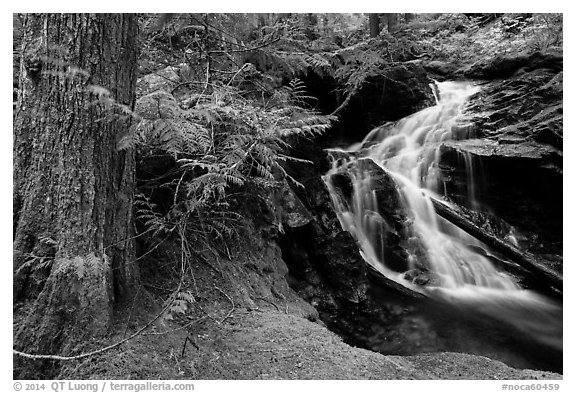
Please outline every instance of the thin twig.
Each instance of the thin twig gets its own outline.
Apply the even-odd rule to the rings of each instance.
[[[330,114],[330,116],[334,116],[340,112],[343,108],[345,108],[350,101],[352,97],[352,94],[349,94],[342,104]]]
[[[208,54],[207,59],[206,74],[206,78],[205,85],[202,92],[201,91],[201,95],[204,95],[205,92],[210,83],[210,77],[211,63],[211,59],[210,54]]]
[[[212,70],[215,72],[216,72],[224,74],[229,74],[229,75],[237,73],[237,71],[227,71],[215,69]]]
[[[216,286],[214,286],[214,288],[221,292],[230,302],[232,306],[231,310],[228,313],[220,322],[221,325],[225,320],[229,318],[235,310],[235,305],[231,297],[218,287]]]
[[[136,299],[138,298],[140,291],[141,287],[140,284],[137,288],[137,292],[132,301],[132,303],[129,314],[128,319],[126,323],[126,327],[124,333],[124,337],[126,336],[131,318],[133,313],[135,304],[136,304]]]
[[[211,315],[205,310],[204,309],[200,304],[196,303],[196,305],[205,315],[206,313],[206,317],[214,321],[215,323],[220,324],[220,321]]]
[[[148,251],[142,255],[135,259],[135,262],[143,258],[148,255],[159,247],[163,242],[167,240],[165,237],[162,241],[161,241]]]
[[[250,153],[253,148],[258,144],[259,140],[257,140],[253,142],[244,153],[242,158],[239,160],[228,169],[231,171],[232,171],[243,162]]]
[[[271,41],[267,43],[264,43],[255,47],[242,49],[232,50],[228,50],[224,51],[224,50],[215,51],[211,51],[207,52],[210,54],[219,53],[233,53],[246,52],[256,50],[268,46],[277,42],[280,41],[280,37],[276,39]]]
[[[275,307],[277,311],[280,311],[280,308],[275,303],[270,300],[267,299],[263,297],[256,297],[256,299],[264,300],[265,301],[271,304]]]
[[[163,335],[164,335],[172,333],[186,328],[207,318],[208,317],[204,316],[197,319],[191,321],[177,328],[169,330],[162,332],[151,332],[141,334],[144,336]]]
[[[229,81],[226,86],[229,86],[236,77],[239,74],[251,63],[246,63],[235,73]]]
[[[152,288],[154,289],[172,293],[174,291],[171,289],[169,289],[158,286],[148,283],[142,283],[143,286],[148,288]]]
[[[115,246],[123,242],[130,241],[128,240],[133,240],[151,231],[152,229],[150,228],[141,233],[124,239],[118,241],[105,247],[104,250],[106,250],[111,247]]]
[[[242,66],[242,67],[237,70],[231,78],[226,85],[226,86],[230,86],[230,85],[234,79],[235,79],[238,74],[240,74],[249,63],[247,63]]]
[[[186,345],[188,341],[192,341],[189,338],[189,336],[186,336],[184,340],[184,342],[181,354],[181,358],[183,358],[185,353]]]
[[[173,94],[178,88],[191,84],[199,84],[203,86],[206,85],[206,81],[186,81],[178,84],[172,89],[171,94]],[[214,87],[223,87],[214,83],[210,83],[207,85]]]
[[[214,40],[220,41],[227,44],[234,45],[238,47],[244,48],[245,46],[242,44],[237,43],[220,38],[218,37],[212,36],[210,37],[213,41]]]
[[[185,175],[186,175],[187,171],[183,171],[182,175],[179,180],[177,184],[176,189],[174,194],[173,205],[176,205],[178,193],[180,186],[183,180]]]

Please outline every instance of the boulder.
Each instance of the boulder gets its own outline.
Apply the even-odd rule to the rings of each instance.
[[[479,136],[506,141],[522,140],[533,141],[550,145],[561,151],[563,143],[563,104],[562,73],[555,73],[549,70],[536,70],[531,72],[518,75],[506,81],[494,81],[483,85],[482,90],[471,100],[466,110],[466,118],[475,124],[479,131]]]
[[[395,121],[430,106],[436,103],[431,89],[429,85],[431,81],[423,67],[415,62],[405,62],[374,73],[367,77],[361,87],[351,98],[347,106],[341,111],[342,127],[346,135],[343,139],[356,142],[362,139],[369,131],[387,121]]]
[[[282,224],[292,228],[296,228],[304,226],[311,222],[312,216],[303,204],[299,197],[293,192],[286,180],[284,180],[282,185],[279,190],[275,192],[274,198],[278,203],[278,207],[280,210],[280,219]]]
[[[445,189],[449,198],[471,208],[466,190],[467,174],[464,156],[468,155],[476,168],[476,196],[478,204],[475,208],[506,222],[514,227],[521,247],[549,261],[549,266],[561,272],[562,236],[563,137],[563,73],[551,67],[531,69],[532,65],[504,80],[495,80],[483,84],[481,91],[471,98],[465,109],[463,121],[473,124],[475,138],[471,139],[446,141],[441,147],[440,167],[443,173]],[[533,55],[534,64],[546,64],[541,56]]]
[[[445,142],[440,149],[441,153],[440,166],[447,196],[452,200],[463,206],[477,210],[480,227],[491,226],[490,221],[502,220],[509,225],[502,226],[508,232],[513,231],[520,248],[538,255],[545,254],[562,254],[562,190],[563,184],[561,152],[550,146],[532,142],[520,141],[516,144],[502,143],[496,140],[478,139],[474,140]],[[470,160],[474,161],[476,182],[475,188],[476,206],[470,206],[467,190],[467,169],[463,158],[466,154],[470,155]],[[561,259],[555,258],[548,265],[557,271],[562,271]],[[502,237],[508,234],[503,232],[496,234]]]
[[[409,62],[389,68],[380,74],[379,73],[367,78],[366,82],[356,96],[363,108],[372,128],[379,125],[388,120],[396,120],[402,118],[434,104],[434,98],[429,85],[431,81],[428,77],[425,70],[421,66]]]

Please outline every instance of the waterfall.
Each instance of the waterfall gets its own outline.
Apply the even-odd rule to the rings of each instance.
[[[467,82],[445,82],[435,84],[436,105],[393,123],[376,128],[367,135],[363,142],[344,151],[348,154],[336,154],[331,169],[324,177],[343,229],[349,231],[357,240],[363,259],[387,277],[411,289],[459,306],[471,307],[501,319],[555,346],[562,346],[562,307],[545,297],[521,288],[512,276],[497,269],[487,257],[478,252],[481,243],[452,224],[436,215],[430,196],[440,199],[444,192],[439,165],[441,144],[446,141],[473,137],[469,126],[461,124],[463,108],[469,97],[479,91],[479,87]],[[374,187],[375,178],[358,163],[363,160],[371,160],[383,169],[394,181],[402,206],[408,213],[405,229],[407,264],[404,268],[394,266],[385,258],[386,236],[391,227],[382,216]],[[467,191],[471,206],[475,206],[475,192],[477,179],[471,155],[464,155],[465,167],[468,177]],[[352,192],[350,197],[345,196],[334,182],[334,175],[344,172],[351,180]],[[416,285],[409,277],[414,269],[426,272],[433,278],[424,285]]]

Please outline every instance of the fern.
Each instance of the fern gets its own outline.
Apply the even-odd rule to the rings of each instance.
[[[307,88],[305,84],[302,80],[298,78],[293,78],[289,83],[286,88],[287,97],[286,101],[290,104],[301,107],[306,108],[310,102],[315,102],[318,100],[316,98],[307,94]]]
[[[79,256],[72,258],[57,258],[56,260],[54,274],[73,274],[79,279],[98,277],[96,278],[103,277],[109,265],[109,260],[106,256],[100,257],[96,256],[93,252],[83,257]]]
[[[135,212],[139,220],[143,222],[147,230],[151,232],[151,238],[156,238],[174,231],[176,227],[175,223],[170,223],[167,217],[157,212],[157,206],[153,203],[150,200],[147,196],[141,193],[137,193],[135,199]]]
[[[177,166],[170,177],[155,186],[168,190],[174,197],[168,211],[153,204],[151,191],[143,191],[136,199],[136,215],[150,233],[150,239],[162,239],[172,236],[185,236],[188,241],[201,247],[227,249],[226,242],[239,236],[244,222],[243,217],[231,207],[242,205],[246,196],[257,199],[259,194],[266,195],[288,179],[294,184],[302,186],[286,174],[283,164],[292,159],[287,153],[291,147],[289,141],[296,137],[312,138],[326,131],[334,118],[316,113],[307,106],[313,100],[307,93],[305,84],[300,79],[294,79],[285,87],[280,89],[274,102],[263,105],[257,101],[244,98],[241,90],[232,86],[213,84],[207,91],[197,95],[193,106],[181,105],[170,93],[159,91],[140,98],[135,108],[139,120],[118,143],[119,149],[136,148],[141,160],[161,154],[173,157]]]
[[[160,91],[153,93],[141,98],[136,105],[136,112],[140,121],[132,127],[128,133],[121,138],[118,144],[119,150],[141,146],[149,150],[159,148],[171,154],[192,154],[196,153],[201,154],[207,152],[211,145],[210,131],[202,123],[208,116],[203,112],[188,111],[181,109],[175,99],[169,93]]]
[[[170,307],[166,310],[166,314],[164,315],[164,319],[168,320],[172,320],[176,317],[183,317],[187,313],[190,308],[196,301],[193,295],[188,291],[181,291],[172,294],[166,302],[165,307],[170,301],[171,303]]]
[[[335,79],[344,85],[343,94],[347,99],[357,94],[369,78],[376,76],[382,76],[387,77],[387,71],[405,61],[411,60],[426,50],[425,46],[419,43],[414,37],[408,36],[393,36],[385,34],[376,38],[361,42],[338,51],[333,58],[333,66],[336,70],[334,74]]]
[[[307,57],[307,61],[312,69],[316,74],[323,75],[332,75],[332,65],[330,59],[324,55],[319,53],[315,53]]]

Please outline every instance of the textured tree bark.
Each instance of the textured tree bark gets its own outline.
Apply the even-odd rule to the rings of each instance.
[[[369,15],[369,19],[370,37],[373,38],[378,36],[380,32],[380,14],[376,14],[372,13],[370,14]]]
[[[68,354],[83,340],[104,333],[110,323],[113,303],[130,295],[138,280],[132,237],[132,207],[134,188],[134,153],[130,151],[117,151],[117,139],[132,124],[128,108],[134,108],[137,50],[136,44],[137,20],[133,14],[42,14],[25,17],[20,82],[22,92],[17,103],[14,122],[14,210],[16,215],[13,262],[15,305],[30,311],[14,333],[15,349],[36,354]],[[16,359],[14,374],[20,378],[50,377],[46,363],[32,365],[28,360]]]

